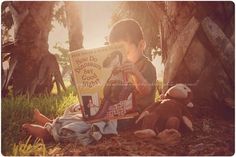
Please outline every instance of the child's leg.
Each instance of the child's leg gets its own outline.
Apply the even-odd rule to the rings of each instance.
[[[39,124],[39,125],[43,126],[48,122],[52,123],[52,120],[46,117],[45,115],[41,114],[39,110],[37,109],[35,109],[34,112],[34,117],[33,115],[35,122],[36,120]]]
[[[45,141],[49,141],[53,139],[52,137],[46,129],[46,128],[43,127],[39,125],[29,124],[24,124],[23,123],[22,128],[26,129],[29,133],[30,134],[35,137],[37,137],[43,139]]]

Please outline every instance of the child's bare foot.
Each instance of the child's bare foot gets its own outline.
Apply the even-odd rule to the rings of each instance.
[[[42,114],[40,112],[37,108],[35,110],[34,108],[34,113],[33,118],[38,124],[39,122],[39,125],[43,126],[48,122],[52,122],[52,120],[51,120]]]
[[[40,109],[35,108],[34,110],[34,114],[37,115],[41,114],[39,110]]]
[[[33,112],[34,112],[33,117],[35,121],[36,119],[36,122],[38,118],[41,113],[40,112],[36,107]]]
[[[35,110],[34,108],[34,112],[33,119],[36,121],[38,121],[39,118],[38,118],[40,115],[41,114],[39,110],[36,108]]]
[[[30,124],[28,123],[26,123],[22,125],[22,128],[28,131],[28,129],[30,126]]]
[[[22,125],[22,128],[26,130],[29,134],[35,137],[37,137],[43,139],[44,141],[48,141],[53,138],[51,136],[49,133],[46,129],[46,128],[43,127],[39,125],[25,123],[25,124]]]

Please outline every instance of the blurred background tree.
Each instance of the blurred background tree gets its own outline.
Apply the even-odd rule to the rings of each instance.
[[[81,48],[83,39],[82,34],[82,27],[80,21],[79,23],[80,16],[78,4],[74,2],[67,2],[63,3],[55,2],[9,2],[2,2],[2,37],[2,52],[3,60],[6,55],[9,57],[1,62],[8,59],[9,63],[9,68],[2,82],[3,91],[3,95],[7,95],[8,87],[11,83],[12,85],[14,95],[25,94],[33,95],[34,93],[41,94],[45,93],[45,91],[50,92],[53,86],[53,82],[57,82],[58,79],[54,73],[58,73],[58,69],[52,64],[56,65],[57,63],[55,59],[51,57],[51,62],[44,61],[49,57],[53,56],[49,51],[48,39],[49,33],[53,29],[52,20],[56,20],[65,27],[68,27],[69,40],[69,44],[72,49],[76,49]],[[12,37],[8,33],[13,30],[14,33]],[[44,73],[40,73],[41,69]],[[74,10],[73,14],[70,13]],[[75,17],[78,20],[74,20]],[[43,80],[39,78],[45,78]]]

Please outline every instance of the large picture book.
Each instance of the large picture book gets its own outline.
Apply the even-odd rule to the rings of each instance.
[[[81,106],[82,113],[85,120],[89,122],[94,122],[102,120],[107,120],[128,118],[133,117],[137,115],[133,94],[133,86],[129,82],[127,74],[121,71],[119,67],[126,59],[126,54],[125,50],[124,45],[120,44],[115,44],[107,46],[91,49],[82,49],[70,52],[70,58],[73,75]]]

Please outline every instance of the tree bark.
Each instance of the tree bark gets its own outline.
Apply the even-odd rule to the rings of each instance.
[[[231,84],[233,85],[234,79],[234,47],[231,42],[230,39],[228,39],[224,33],[214,21],[213,21],[208,17],[206,17],[202,22],[201,24],[206,35],[211,43],[215,49],[217,53],[217,55],[226,73],[230,79],[231,80]]]
[[[165,92],[168,88],[168,82],[169,84],[173,80],[176,75],[179,66],[183,60],[183,59],[185,56],[187,50],[199,26],[199,22],[193,17],[189,22],[178,35],[177,39],[176,40],[173,44],[168,53],[169,54],[170,54],[165,64],[164,74],[163,83],[164,86],[163,89]]]
[[[11,5],[12,9],[15,9],[11,11],[14,22],[15,34],[15,45],[16,47],[14,51],[14,58],[18,61],[13,73],[13,91],[14,95],[24,94],[28,93],[29,90],[32,85],[32,81],[38,76],[38,72],[41,59],[48,54],[48,38],[49,32],[51,28],[52,12],[53,10],[54,2],[27,2],[13,1]]]
[[[156,15],[158,20],[160,20],[163,27],[161,34],[163,46],[163,59],[165,64],[164,79],[164,84],[170,82],[174,84],[177,83],[185,83],[190,86],[194,93],[194,99],[207,102],[200,104],[209,105],[223,104],[234,108],[234,98],[233,94],[234,88],[234,43],[234,18],[234,4],[231,2],[165,2],[165,10],[162,10],[160,16]],[[183,38],[182,42],[177,42],[179,37],[181,39],[181,31],[184,31],[185,27],[194,16],[201,24],[197,32],[192,35],[193,39],[190,43],[187,37]],[[184,49],[180,48],[187,44]],[[196,28],[191,27],[192,31]],[[160,8],[153,6],[158,10]],[[157,13],[159,11],[152,11]],[[191,36],[190,33],[187,35]]]
[[[67,23],[69,38],[69,50],[71,51],[76,50],[82,48],[83,48],[83,40],[82,27],[80,11],[80,6],[79,2],[65,2],[65,7],[66,13]]]

